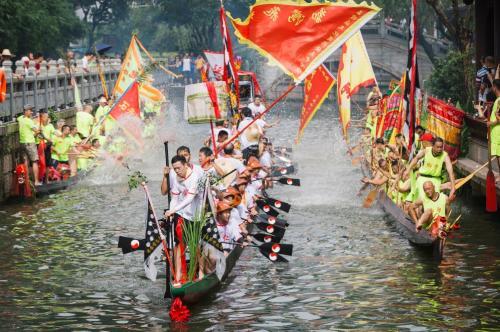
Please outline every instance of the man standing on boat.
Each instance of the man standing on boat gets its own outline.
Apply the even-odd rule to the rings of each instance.
[[[419,175],[416,181],[415,188],[415,194],[413,197],[414,200],[419,199],[424,199],[423,187],[423,183],[429,181],[433,183],[435,188],[440,188],[442,180],[441,174],[444,164],[449,175],[451,184],[450,199],[454,199],[455,189],[455,178],[451,160],[446,151],[444,151],[444,140],[438,137],[433,140],[432,147],[423,148],[412,160],[405,171],[405,177],[408,176],[411,170],[418,162],[423,159],[423,164],[418,171]]]
[[[497,159],[497,163],[500,173],[500,79],[496,79],[493,81],[492,88],[496,96],[496,99],[493,106],[491,111],[491,115],[487,126],[491,128],[490,134],[491,146],[491,157]],[[500,178],[495,181],[498,182]]]
[[[202,193],[200,193],[198,184],[200,177],[200,173],[196,173],[193,169],[190,168],[185,158],[179,155],[172,157],[171,164],[175,173],[174,182],[170,184],[170,190],[172,197],[169,210],[165,212],[165,218],[173,217],[175,232],[175,240],[176,244],[174,249],[175,267],[175,281],[185,282],[187,276],[184,244],[182,237],[182,226],[184,222],[191,222],[197,213],[201,212],[202,204]]]
[[[27,161],[31,162],[32,167],[34,176],[35,186],[41,185],[41,182],[39,180],[38,154],[37,147],[35,141],[35,135],[38,135],[39,131],[38,127],[35,124],[32,119],[32,112],[33,106],[28,104],[24,106],[23,115],[18,117],[17,119],[19,127],[20,143],[24,153],[27,157]]]
[[[416,232],[420,231],[425,224],[427,229],[429,229],[433,235],[437,235],[439,228],[441,222],[446,223],[446,216],[448,216],[450,200],[448,196],[435,190],[435,187],[432,181],[427,180],[423,184],[424,197],[418,198],[410,207],[409,212],[416,225]],[[417,219],[417,209],[418,211],[422,205],[424,213]]]

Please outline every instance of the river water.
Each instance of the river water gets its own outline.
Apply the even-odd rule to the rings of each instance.
[[[164,283],[162,278],[153,283],[144,277],[141,253],[123,255],[116,246],[119,235],[142,237],[144,231],[145,201],[141,190],[127,191],[125,170],[120,166],[106,166],[75,187],[31,203],[0,206],[0,330],[120,330],[261,331],[283,330],[294,331],[321,330],[402,330],[413,331],[495,329],[500,328],[500,245],[498,241],[500,225],[494,216],[483,214],[483,202],[462,199],[454,207],[455,213],[462,213],[462,228],[448,241],[443,262],[438,265],[426,254],[411,246],[395,229],[394,222],[376,207],[364,210],[361,206],[362,199],[356,196],[362,174],[347,161],[337,122],[327,110],[322,110],[316,119],[312,121],[301,144],[294,148],[293,158],[298,164],[302,187],[277,187],[272,195],[293,204],[288,218],[290,225],[283,242],[294,244],[294,255],[288,264],[272,264],[251,248],[246,249],[227,282],[218,293],[191,309],[192,317],[188,325],[171,325],[168,316],[168,301],[163,300]],[[171,140],[171,150],[183,143],[197,150],[203,137],[208,134],[208,126],[186,126],[175,110],[168,115],[166,128],[159,134],[153,148],[142,153],[142,161],[131,162],[131,168],[143,171],[149,178],[154,201],[159,211],[166,200],[158,194],[163,162],[163,139]],[[297,117],[283,108],[279,129],[270,131],[275,143],[290,145],[297,129]]]

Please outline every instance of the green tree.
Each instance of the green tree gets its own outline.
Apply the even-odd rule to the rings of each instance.
[[[71,1],[67,0],[47,0],[43,1],[29,0],[0,0],[0,48],[8,48],[17,55],[23,55],[29,52],[40,52],[48,56],[59,56],[62,50],[68,46],[70,42],[81,36],[83,32],[83,26],[74,11]]]
[[[90,49],[95,44],[96,30],[101,26],[116,22],[124,20],[127,16],[129,12],[129,0],[74,0],[75,9],[81,10],[83,14],[83,22],[85,22],[87,26],[87,44]]]

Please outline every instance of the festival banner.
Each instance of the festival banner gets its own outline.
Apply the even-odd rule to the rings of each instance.
[[[141,53],[141,48],[136,36],[133,35],[130,44],[122,64],[120,72],[113,91],[113,95],[119,98],[130,85],[133,82],[142,74],[144,69],[146,66],[146,62]],[[165,100],[165,96],[157,89],[152,86],[152,77],[141,83],[139,90],[140,96],[148,101],[155,102],[161,102]]]
[[[394,86],[390,96],[384,97],[380,102],[380,108],[382,112],[377,122],[376,136],[377,138],[381,137],[391,144],[395,144],[395,136],[402,131],[401,130],[403,123],[404,92],[404,85],[405,77],[403,76],[401,81],[398,86]]]
[[[358,4],[351,0],[344,2],[309,3],[284,0],[258,0],[250,9],[250,13],[244,22],[233,18],[228,14],[235,29],[235,33],[241,43],[246,44],[255,49],[272,62],[276,64],[286,73],[291,76],[298,82],[302,81],[320,65],[338,48],[357,32],[365,24],[381,10],[375,5],[369,5],[365,2]]]
[[[131,138],[140,145],[142,145],[142,132],[140,116],[139,91],[139,85],[135,80],[131,85],[120,97],[109,112],[109,116],[116,121],[116,122],[123,130],[127,136]]]
[[[238,70],[235,64],[234,60],[234,56],[232,48],[232,43],[229,31],[226,20],[226,16],[224,8],[221,0],[220,17],[220,27],[222,38],[224,50],[223,54],[224,58],[223,75],[223,80],[226,82],[230,99],[231,107],[234,113],[238,111],[239,105],[239,92],[238,88],[239,84]]]
[[[304,103],[302,109],[298,134],[297,133],[296,143],[298,143],[302,137],[305,129],[325,100],[336,81],[325,65],[321,65],[311,74],[304,80]]]
[[[224,70],[224,53],[220,52],[215,52],[207,50],[205,50],[204,53],[205,56],[209,65],[210,70],[214,76],[215,80],[219,81],[223,80]]]
[[[444,147],[452,160],[456,160],[459,156],[460,152],[461,132],[463,125],[465,114],[465,112],[441,100],[429,96],[427,102],[427,110],[428,114],[427,121],[427,130],[435,136],[433,137],[439,137],[443,139],[445,143]]]
[[[376,84],[376,79],[362,36],[358,30],[342,47],[342,53],[339,64],[337,83],[337,90],[339,109],[340,119],[342,126],[343,135],[347,140],[347,130],[350,125],[350,118],[351,110],[350,99],[354,94],[358,92],[361,87],[367,87]]]

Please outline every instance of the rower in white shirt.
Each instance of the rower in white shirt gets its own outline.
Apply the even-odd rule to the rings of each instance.
[[[262,103],[262,99],[260,95],[255,95],[254,100],[253,102],[248,105],[248,107],[252,110],[252,114],[254,117],[261,113],[265,112],[266,108],[264,104]]]

